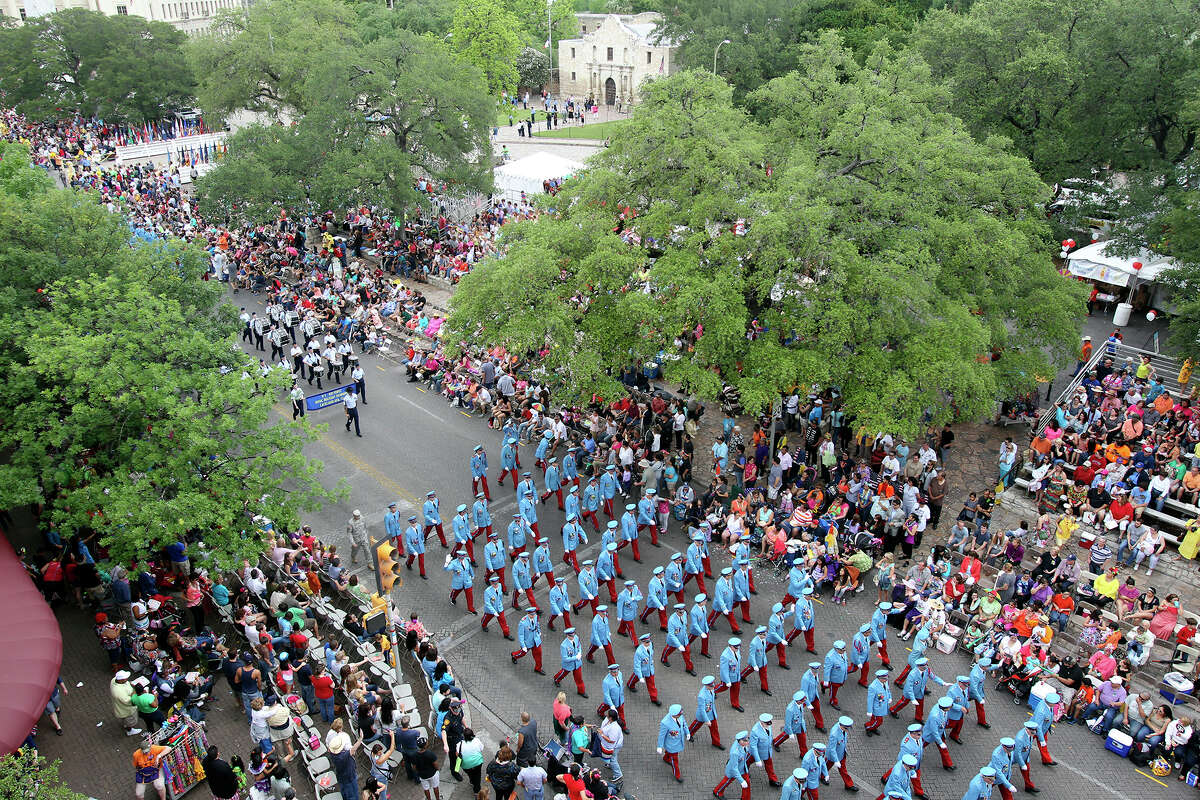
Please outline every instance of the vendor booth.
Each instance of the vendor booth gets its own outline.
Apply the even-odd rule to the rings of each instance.
[[[497,195],[507,200],[519,200],[523,191],[527,197],[544,192],[544,182],[548,180],[560,180],[570,177],[584,167],[583,163],[542,152],[505,164],[495,169],[494,174]]]
[[[1170,303],[1164,293],[1160,296],[1160,287],[1155,281],[1161,273],[1175,266],[1174,260],[1145,249],[1132,256],[1120,256],[1107,252],[1111,242],[1098,241],[1071,252],[1066,257],[1070,274],[1093,282],[1101,292],[1103,300],[1110,296],[1117,301],[1113,324],[1125,326],[1134,310],[1143,311],[1152,308],[1162,308]]]

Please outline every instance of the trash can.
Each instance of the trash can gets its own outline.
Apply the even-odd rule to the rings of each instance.
[[[1113,320],[1113,324],[1118,327],[1128,326],[1133,308],[1131,304],[1127,303],[1119,303],[1116,307]]]

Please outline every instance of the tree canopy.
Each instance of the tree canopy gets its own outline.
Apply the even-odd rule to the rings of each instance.
[[[495,97],[516,92],[518,79],[516,62],[521,46],[520,28],[516,16],[501,0],[457,0],[450,37],[455,51],[484,73],[489,93]]]
[[[489,130],[492,106],[481,72],[456,56],[444,42],[403,29],[395,29],[364,43],[348,35],[349,45],[327,41],[319,54],[279,91],[291,108],[305,111],[289,125],[252,125],[238,131],[229,141],[228,156],[196,185],[202,212],[224,219],[235,212],[251,218],[273,217],[278,209],[323,209],[376,204],[399,212],[417,199],[413,183],[417,174],[484,192],[491,188]],[[236,101],[245,109],[258,102],[244,90]]]
[[[1047,180],[1089,176],[1094,168],[1141,169],[1184,160],[1195,146],[1197,120],[1186,113],[1187,104],[1200,98],[1200,17],[1194,4],[1163,0],[1104,0],[1098,4],[1072,0],[978,0],[965,14],[946,9],[930,12],[914,37],[916,45],[939,77],[951,87],[952,109],[978,137],[997,133],[1009,137]]]
[[[937,421],[981,416],[997,398],[1027,386],[1071,357],[1083,298],[1078,286],[1056,274],[1046,249],[1047,230],[1040,208],[1049,191],[1025,161],[998,138],[975,140],[945,108],[946,98],[919,57],[879,43],[862,66],[834,33],[799,49],[800,69],[774,80],[747,99],[753,115],[735,105],[731,86],[699,70],[648,83],[641,103],[603,152],[555,197],[552,217],[504,228],[505,256],[489,260],[464,277],[453,300],[448,335],[453,339],[502,342],[517,352],[542,353],[548,374],[581,399],[615,391],[614,371],[636,359],[661,359],[667,378],[710,398],[727,382],[738,387],[748,408],[763,408],[777,392],[796,383],[840,387],[850,411],[867,427],[915,433],[927,417]]]
[[[22,26],[0,27],[0,92],[6,105],[35,118],[55,119],[67,112],[99,117],[107,121],[133,123],[157,120],[191,104],[195,88],[192,73],[183,51],[186,35],[169,24],[131,15],[108,15],[83,9],[72,8],[27,20]]]
[[[321,465],[302,456],[301,446],[315,436],[312,428],[271,418],[283,376],[261,378],[256,363],[236,347],[237,321],[218,284],[200,280],[208,257],[199,247],[171,241],[132,244],[127,221],[98,204],[90,194],[46,187],[25,197],[9,189],[31,183],[24,175],[0,175],[0,329],[0,447],[10,454],[0,469],[0,501],[9,507],[40,502],[63,535],[95,530],[115,559],[139,558],[189,531],[202,531],[213,556],[226,564],[257,552],[262,544],[246,534],[252,514],[263,514],[288,525],[332,495],[318,481]],[[4,164],[22,155],[19,145],[5,146]]]
[[[679,43],[677,61],[685,67],[712,70],[715,49],[726,38],[731,42],[721,48],[716,70],[733,84],[737,101],[767,82],[796,68],[802,45],[814,41],[821,31],[831,29],[840,32],[844,44],[863,59],[879,41],[901,43],[926,6],[925,0],[748,0],[734,3],[723,0],[676,0],[662,4],[663,19],[657,30],[658,35]]]

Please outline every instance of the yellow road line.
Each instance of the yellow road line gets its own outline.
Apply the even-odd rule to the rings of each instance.
[[[421,507],[421,502],[411,493],[395,481],[364,461],[347,448],[328,435],[319,439],[336,454],[374,480],[381,486],[411,503],[414,509]]]
[[[460,411],[460,415],[461,414],[465,417],[471,418],[470,417],[472,416],[466,412]]]
[[[1156,777],[1150,774],[1148,774],[1139,769],[1134,769],[1137,773],[1155,782],[1164,787],[1168,787],[1168,785],[1160,780]]]
[[[386,369],[384,367],[377,365],[376,364],[377,369],[381,370],[379,371],[385,371],[386,373]]]
[[[427,393],[426,390],[421,387],[417,386],[419,387],[413,387],[415,388],[423,393]]]

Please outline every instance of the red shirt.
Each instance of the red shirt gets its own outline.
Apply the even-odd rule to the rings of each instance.
[[[1113,517],[1117,519],[1133,519],[1133,508],[1131,504],[1126,502],[1113,501],[1110,505],[1110,511]]]
[[[1095,476],[1095,471],[1089,463],[1085,462],[1075,469],[1073,480],[1086,486],[1090,485]]]
[[[318,676],[314,676],[311,680],[314,690],[315,697],[319,699],[332,699],[334,695],[333,689],[334,685],[333,679],[327,675],[322,675]]]
[[[560,775],[558,779],[567,789],[569,800],[583,800],[583,794],[585,790],[585,783],[580,779],[574,777],[568,773]]]

